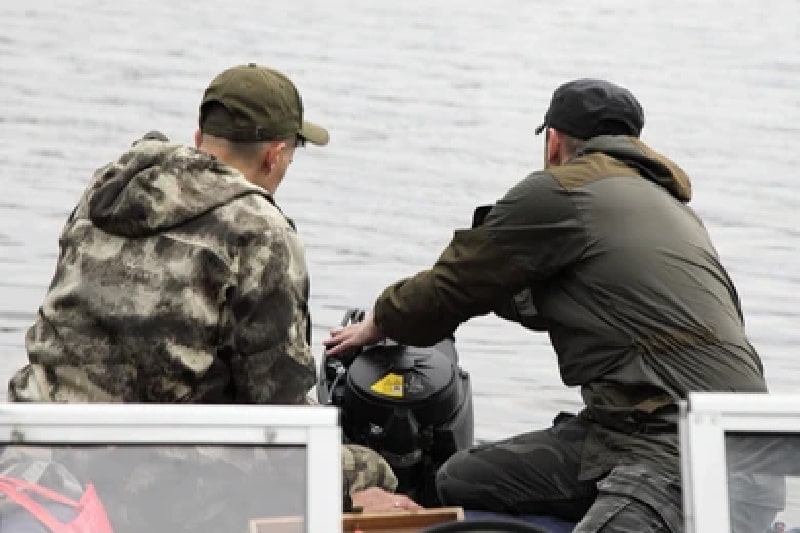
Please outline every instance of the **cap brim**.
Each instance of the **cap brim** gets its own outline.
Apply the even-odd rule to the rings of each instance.
[[[542,133],[542,131],[544,131],[547,126],[546,123],[543,123],[535,129],[535,135],[538,135]]]
[[[301,128],[298,134],[307,141],[315,145],[322,146],[328,144],[330,136],[327,130],[319,125],[304,120]]]

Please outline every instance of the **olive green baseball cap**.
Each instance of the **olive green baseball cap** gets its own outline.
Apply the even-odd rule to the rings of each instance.
[[[200,107],[200,128],[202,132],[237,142],[251,142],[276,140],[298,135],[309,142],[322,146],[329,142],[329,134],[326,129],[303,119],[303,104],[299,93],[290,79],[280,72],[270,68],[250,63],[227,69],[216,76],[205,91]],[[228,111],[227,116],[216,114],[206,117],[208,104],[219,103]]]

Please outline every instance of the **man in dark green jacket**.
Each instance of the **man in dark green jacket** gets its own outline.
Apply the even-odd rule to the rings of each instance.
[[[576,416],[560,415],[552,427],[456,454],[439,472],[437,483],[442,503],[501,512],[550,514],[581,522],[575,531],[679,531],[682,527],[675,403],[690,391],[766,392],[761,361],[746,337],[738,296],[699,218],[687,204],[691,197],[690,180],[677,165],[638,140],[645,118],[640,104],[628,90],[603,80],[581,79],[564,84],[555,91],[539,133],[546,130],[545,169],[528,175],[495,204],[476,210],[472,229],[458,231],[433,268],[387,287],[364,322],[330,332],[328,353],[334,355],[387,337],[410,345],[431,345],[472,317],[492,312],[532,329],[549,332],[565,385],[580,386],[586,408]]]

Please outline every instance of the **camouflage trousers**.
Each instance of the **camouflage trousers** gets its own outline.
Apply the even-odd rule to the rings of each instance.
[[[372,487],[379,487],[391,492],[395,490],[398,482],[390,466],[378,453],[367,447],[350,444],[346,444],[341,447],[342,457],[342,468],[343,494],[351,494]]]
[[[569,521],[578,523],[574,531],[580,533],[604,532],[677,533],[683,531],[679,477],[677,472],[662,472],[645,465],[621,465],[614,468],[604,478],[581,480],[579,474],[584,445],[591,423],[579,417],[573,417],[545,430],[528,433],[495,443],[487,444],[457,453],[439,470],[437,477],[437,488],[442,504],[461,506],[470,509],[505,513],[550,515]]]

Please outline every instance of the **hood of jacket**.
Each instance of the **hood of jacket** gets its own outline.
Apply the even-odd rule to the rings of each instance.
[[[90,219],[97,227],[111,234],[130,237],[144,237],[160,233],[186,223],[239,197],[250,194],[260,194],[271,200],[270,195],[264,190],[250,183],[236,170],[208,154],[187,146],[169,143],[164,135],[154,132],[135,142],[132,147],[117,160],[101,168],[95,173],[94,180],[87,193],[88,213]]]
[[[691,182],[686,173],[676,164],[665,156],[656,152],[640,140],[632,137],[620,136],[599,136],[589,140],[577,156],[595,153],[602,153],[617,160],[636,171],[641,176],[663,187],[684,204],[691,200]]]

